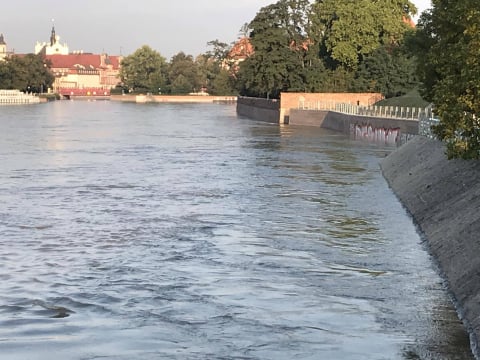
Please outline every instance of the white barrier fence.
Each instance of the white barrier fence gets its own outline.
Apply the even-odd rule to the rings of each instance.
[[[23,93],[18,90],[0,90],[0,105],[17,105],[32,104],[36,104],[40,103],[40,98],[37,96],[31,94],[27,94]]]
[[[429,108],[413,107],[387,106],[364,106],[354,105],[346,103],[326,102],[319,101],[311,102],[300,101],[298,108],[302,110],[317,110],[334,111],[347,114],[354,115],[374,117],[399,119],[416,120],[420,120],[425,114]]]

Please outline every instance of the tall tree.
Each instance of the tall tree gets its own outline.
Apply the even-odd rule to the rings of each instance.
[[[168,76],[172,93],[177,94],[187,94],[191,92],[199,92],[202,86],[200,77],[199,77],[197,65],[194,60],[192,55],[188,55],[183,52],[180,52],[173,56],[170,62]]]
[[[159,53],[148,46],[144,45],[133,53],[122,60],[120,72],[121,79],[125,86],[137,92],[150,92],[155,93],[166,87],[167,64],[166,59]]]
[[[307,35],[309,4],[309,0],[281,0],[276,3],[265,7],[260,10],[249,26],[251,30],[250,40],[254,48],[255,53],[241,64],[239,77],[242,82],[243,91],[253,95],[269,97],[278,97],[281,91],[292,89],[302,89],[304,80],[304,54],[302,50],[308,39]]]
[[[434,129],[439,138],[447,142],[447,153],[449,157],[480,158],[480,24],[478,20],[480,16],[480,10],[477,0],[452,1],[446,0],[432,0],[432,11],[424,15],[422,19],[420,36],[428,41],[429,47],[423,55],[423,59],[426,65],[421,67],[424,81],[426,97],[434,102],[441,121],[439,125]],[[432,76],[429,80],[426,76]]]

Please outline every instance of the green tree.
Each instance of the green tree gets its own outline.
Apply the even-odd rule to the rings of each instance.
[[[194,60],[197,66],[198,76],[202,87],[205,88],[208,93],[212,95],[234,95],[237,93],[235,89],[235,80],[231,73],[224,68],[227,55],[226,49],[222,45],[223,50],[219,51],[219,47],[213,52],[208,52],[205,54],[200,55]],[[212,46],[212,42],[208,43]]]
[[[238,93],[235,87],[235,79],[227,69],[220,68],[218,73],[216,73],[214,78],[210,82],[208,90],[211,95],[222,95],[226,96],[231,95],[237,95]]]
[[[169,65],[168,76],[171,92],[175,94],[188,94],[188,93],[200,91],[202,86],[201,79],[198,73],[198,69],[192,55],[188,55],[183,52],[180,52],[173,56]]]
[[[171,85],[171,92],[174,94],[179,94],[183,95],[188,94],[192,92],[192,84],[183,74],[179,74],[174,80],[172,84]]]
[[[408,0],[373,1],[369,0],[317,0],[311,5],[309,1],[299,0],[280,0],[276,3],[262,8],[249,25],[251,42],[256,53],[241,64],[239,76],[239,89],[242,94],[256,96],[277,97],[281,91],[330,91],[339,92],[359,88],[379,88],[390,94],[403,92],[405,87],[409,87],[412,79],[410,72],[411,59],[396,50],[401,44],[411,25],[407,22],[411,15],[416,13],[416,7]],[[384,67],[380,79],[373,79],[380,67],[382,56],[389,66]],[[358,79],[366,80],[354,83],[356,71]],[[392,70],[396,72],[389,77],[387,73]],[[382,53],[382,48],[387,49],[389,53]],[[373,81],[377,86],[370,86]]]
[[[231,46],[226,43],[222,42],[217,39],[216,40],[210,41],[206,45],[212,48],[212,49],[207,52],[206,55],[209,59],[213,59],[218,65],[221,65],[223,61],[224,62],[227,57],[230,50],[231,50]]]
[[[391,47],[382,46],[370,54],[359,66],[352,89],[353,91],[368,92],[380,92],[387,98],[404,95],[412,89],[418,87],[419,83],[416,73],[416,59],[404,51],[402,47]]]
[[[120,72],[120,77],[124,85],[136,92],[150,92],[155,93],[166,87],[167,64],[166,59],[159,53],[148,46],[144,45],[133,53],[122,60]]]
[[[433,0],[431,13],[427,13],[422,19],[421,36],[427,39],[430,46],[422,58],[426,64],[423,68],[423,75],[426,97],[434,102],[438,114],[440,118],[440,123],[434,130],[438,137],[447,142],[447,153],[449,157],[474,158],[480,158],[480,24],[478,20],[480,16],[480,10],[477,0],[465,0],[456,2],[445,0]],[[433,74],[433,80],[425,81],[428,74]]]
[[[356,70],[359,64],[367,56],[383,45],[397,44],[401,41],[409,26],[405,20],[409,19],[411,15],[416,13],[416,8],[409,0],[373,1],[369,0],[317,0],[313,6],[312,27],[312,36],[317,42],[321,42],[323,50],[333,66],[340,65],[350,70]]]
[[[305,55],[308,50],[308,38],[307,34],[308,28],[308,14],[310,6],[308,0],[281,0],[276,3],[265,7],[260,10],[248,27],[251,31],[250,40],[254,48],[255,53],[241,64],[239,76],[241,90],[243,94],[267,97],[278,97],[281,91],[294,90],[303,90],[305,86]]]
[[[44,91],[53,85],[54,78],[50,71],[50,63],[44,59],[41,55],[28,54],[24,56],[13,56],[9,57],[4,61],[0,63],[0,88],[9,89],[16,89],[27,92],[34,92],[38,93]]]

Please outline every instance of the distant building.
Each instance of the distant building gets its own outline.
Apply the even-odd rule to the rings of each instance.
[[[416,28],[416,25],[414,21],[411,16],[407,15],[409,16],[404,15],[402,18],[403,23],[404,23],[410,27],[411,28]]]
[[[52,91],[66,97],[77,96],[106,96],[110,95],[110,90],[120,82],[119,75],[121,56],[110,56],[106,54],[99,54],[85,53],[81,51],[70,53],[67,44],[60,44],[60,38],[56,33],[54,25],[51,31],[49,42],[37,42],[35,46],[35,53],[43,55],[46,60],[50,63],[52,73],[55,77]]]
[[[243,37],[236,42],[232,47],[227,56],[223,64],[223,67],[228,70],[232,70],[234,72],[238,71],[239,64],[245,60],[249,57],[254,54],[254,49],[248,37]]]
[[[74,96],[99,96],[110,95],[110,90],[120,82],[119,75],[121,56],[110,56],[106,54],[76,53],[65,55],[46,55],[45,57],[51,64],[51,71],[55,77],[55,81],[53,87],[53,91],[67,97]]]
[[[66,43],[62,44],[60,42],[60,37],[56,34],[54,25],[52,28],[49,42],[37,42],[35,46],[35,54],[52,55],[69,55],[69,49]]]

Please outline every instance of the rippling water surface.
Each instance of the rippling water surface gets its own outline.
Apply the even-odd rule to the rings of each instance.
[[[415,359],[471,359],[468,338],[453,309],[413,224],[381,176],[378,162],[393,149],[352,141],[340,135],[313,128],[279,127],[237,118],[233,105],[139,105],[108,102],[62,102],[36,106],[0,108],[0,359]]]

